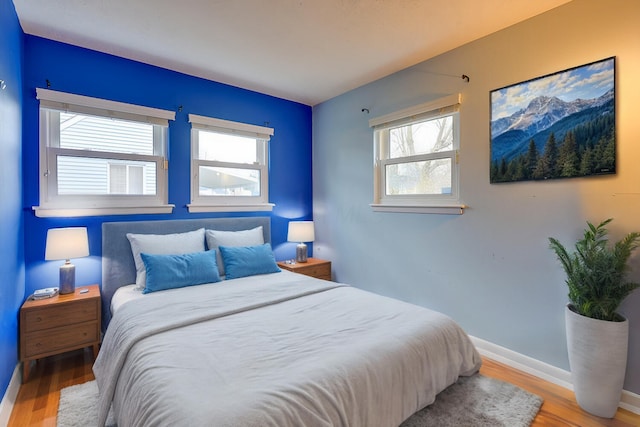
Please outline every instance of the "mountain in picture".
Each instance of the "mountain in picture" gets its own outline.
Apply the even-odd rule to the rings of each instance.
[[[491,122],[491,162],[490,179],[492,183],[516,181],[549,179],[615,173],[615,90],[613,86],[613,58],[560,73],[555,75],[492,92],[492,117],[499,117]],[[541,86],[546,90],[534,97],[523,107],[512,112],[516,100],[523,99],[522,93],[530,94]],[[566,94],[595,94],[599,90],[601,95],[588,98],[576,97],[569,101],[559,98],[572,99]],[[575,82],[575,88],[568,88],[567,82]],[[583,88],[590,83],[595,84],[588,91]],[[554,90],[555,86],[562,87],[562,92]],[[584,77],[586,81],[578,81],[575,77]]]

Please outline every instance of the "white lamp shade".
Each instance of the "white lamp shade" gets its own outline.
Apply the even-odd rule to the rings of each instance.
[[[49,229],[47,233],[45,256],[45,260],[65,260],[73,258],[85,257],[89,255],[88,238],[86,227],[70,227],[66,228],[61,228]]]
[[[315,237],[314,232],[314,225],[313,221],[290,221],[288,228],[288,241],[293,242],[313,242]]]

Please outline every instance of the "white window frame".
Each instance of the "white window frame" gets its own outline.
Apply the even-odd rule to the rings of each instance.
[[[40,205],[32,207],[37,217],[57,217],[160,213],[171,213],[174,205],[168,204],[168,187],[167,183],[168,165],[167,157],[168,121],[175,120],[175,112],[96,98],[37,88],[36,97],[40,102],[40,152],[39,173]],[[156,162],[156,195],[71,195],[58,195],[57,156],[91,157],[110,160]],[[77,113],[159,125],[154,133],[154,155],[144,155],[59,148],[60,129],[54,119],[56,111]]]
[[[368,122],[374,131],[374,201],[370,205],[374,211],[387,212],[453,214],[462,214],[466,206],[460,201],[459,180],[460,118],[459,107],[461,103],[461,94],[455,94],[372,119]],[[400,195],[386,195],[386,170],[388,165],[434,160],[449,159],[451,163],[451,194]],[[453,120],[453,146],[451,150],[439,152],[394,158],[389,158],[390,146],[390,129],[427,120],[435,119],[450,116]]]
[[[192,126],[191,135],[191,203],[187,205],[190,212],[226,212],[249,211],[271,211],[275,205],[269,202],[269,173],[268,169],[269,161],[268,157],[270,137],[274,135],[274,129],[271,128],[192,114],[187,117]],[[199,166],[221,167],[260,170],[260,196],[226,196],[200,195],[199,186]],[[246,164],[204,160],[198,159],[199,147],[199,131],[207,131],[255,138],[258,146],[258,164]]]

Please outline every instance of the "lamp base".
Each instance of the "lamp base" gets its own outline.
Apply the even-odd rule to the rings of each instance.
[[[307,253],[308,255],[307,245],[303,243],[301,243],[296,246],[296,262],[304,263],[307,262],[308,257]]]
[[[69,294],[75,292],[75,266],[68,261],[62,266],[60,268],[59,294]]]

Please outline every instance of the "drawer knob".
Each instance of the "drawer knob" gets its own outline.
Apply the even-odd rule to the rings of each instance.
[[[38,322],[42,321],[42,319],[39,315],[37,318],[36,316],[36,321]]]

